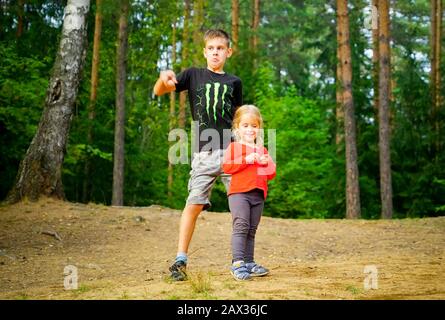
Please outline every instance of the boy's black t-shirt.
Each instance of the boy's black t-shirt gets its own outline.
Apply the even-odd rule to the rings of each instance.
[[[231,141],[231,132],[232,122],[236,109],[243,104],[242,93],[242,81],[237,77],[228,73],[221,74],[215,73],[205,68],[197,68],[193,67],[180,72],[177,76],[176,92],[187,90],[192,113],[193,120],[196,121],[199,129],[195,138],[201,137],[196,142],[195,146],[199,146],[199,151],[206,151],[220,149],[225,149]],[[216,129],[214,130],[206,130],[204,129]]]

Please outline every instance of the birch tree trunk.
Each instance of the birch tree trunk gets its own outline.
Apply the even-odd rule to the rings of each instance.
[[[64,199],[64,194],[62,180],[62,168],[70,126],[73,115],[74,103],[76,99],[86,51],[87,19],[90,4],[90,0],[69,0],[66,6],[60,44],[47,91],[44,110],[36,133],[28,149],[24,158],[20,164],[16,180],[7,197],[7,202],[12,203],[17,202],[26,197],[33,201],[37,200],[42,195]]]
[[[389,0],[379,0],[378,11],[379,9],[379,152],[380,174],[380,187],[382,210],[381,217],[385,219],[391,219],[393,214],[392,195],[391,159],[390,154],[390,65],[389,42]]]
[[[102,26],[102,0],[96,0],[95,29],[94,36],[92,65],[91,76],[90,99],[88,107],[88,123],[87,142],[90,147],[93,143],[93,125],[96,115],[95,109],[97,96],[97,90],[99,79],[98,73],[99,67],[100,53],[99,55]],[[85,163],[84,172],[83,195],[81,200],[85,203],[90,200],[91,184],[91,172],[92,162],[90,157],[88,157]]]
[[[346,167],[346,218],[361,218],[360,204],[359,175],[357,160],[356,133],[355,112],[352,91],[352,76],[351,55],[349,31],[349,21],[346,0],[337,0],[337,20],[338,36],[340,49],[341,65],[342,101],[343,106],[345,121],[344,127],[345,131]]]
[[[119,20],[118,42],[116,52],[116,107],[115,126],[114,149],[113,185],[112,196],[112,205],[117,206],[122,206],[124,201],[123,197],[124,187],[124,176],[125,132],[125,93],[126,75],[127,55],[128,33],[128,22],[129,0],[121,0]]]

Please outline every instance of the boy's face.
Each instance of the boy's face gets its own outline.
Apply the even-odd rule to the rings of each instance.
[[[207,67],[211,70],[215,72],[222,72],[226,59],[232,55],[232,49],[228,47],[226,39],[218,37],[207,40],[204,50],[204,55],[207,61]]]

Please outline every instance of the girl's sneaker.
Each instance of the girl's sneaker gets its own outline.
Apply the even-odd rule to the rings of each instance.
[[[248,271],[244,262],[242,261],[237,261],[233,263],[231,267],[231,273],[235,280],[240,281],[251,280],[251,275],[249,271]]]
[[[254,277],[264,276],[267,275],[269,272],[270,271],[266,268],[262,266],[257,264],[254,262],[249,262],[251,263],[246,263],[245,266],[247,270],[253,278]]]

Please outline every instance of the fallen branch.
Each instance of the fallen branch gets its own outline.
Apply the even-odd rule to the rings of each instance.
[[[43,234],[47,235],[52,236],[57,239],[57,240],[62,241],[62,239],[59,234],[56,231],[44,230],[40,232],[42,233],[40,234]]]

